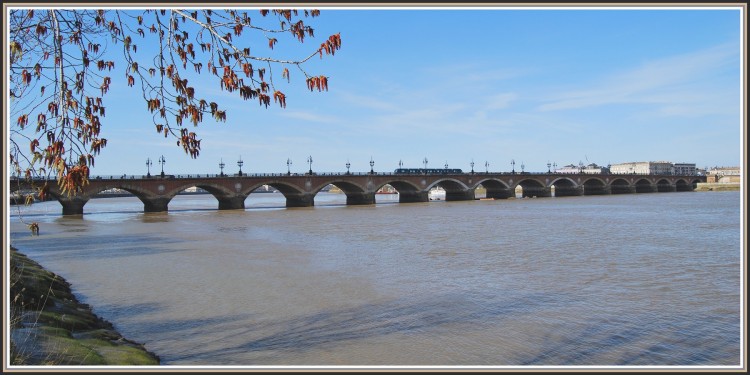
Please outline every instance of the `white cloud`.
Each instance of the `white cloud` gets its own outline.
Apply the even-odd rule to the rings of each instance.
[[[311,112],[295,111],[285,111],[280,113],[280,116],[301,120],[313,122],[326,123],[335,123],[339,122],[338,118],[334,116],[323,115],[316,113]]]
[[[558,95],[552,100],[538,107],[539,111],[549,111],[593,107],[610,104],[632,103],[651,104],[661,104],[671,106],[681,106],[714,100],[715,93],[705,90],[717,70],[735,61],[738,56],[738,51],[735,44],[725,44],[692,53],[650,61],[637,68],[617,74],[590,88],[571,91]]]

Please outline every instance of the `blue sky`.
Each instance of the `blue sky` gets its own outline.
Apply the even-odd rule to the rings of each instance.
[[[300,74],[292,70],[291,83],[275,81],[287,95],[287,108],[272,106],[267,109],[219,91],[215,82],[216,101],[222,101],[227,110],[227,123],[204,122],[196,129],[202,141],[200,157],[191,159],[171,140],[157,135],[143,103],[133,89],[116,87],[106,98],[109,103],[102,135],[109,140],[92,171],[93,175],[146,174],[146,158],[155,161],[150,172],[159,171],[158,158],[164,154],[167,174],[218,173],[220,159],[226,163],[225,172],[235,173],[239,156],[244,161],[243,172],[287,172],[286,159],[292,159],[292,172],[306,172],[308,155],[313,157],[312,169],[318,172],[345,171],[348,160],[352,171],[369,171],[372,157],[376,171],[392,171],[401,159],[406,167],[421,167],[425,157],[429,167],[472,168],[483,171],[488,161],[490,171],[510,171],[512,158],[527,171],[546,171],[546,164],[611,163],[660,160],[696,163],[699,167],[742,165],[741,16],[740,9],[500,9],[416,9],[390,8],[348,9],[319,7],[322,15],[312,20],[316,37],[296,53],[305,54],[330,34],[341,32],[342,48],[334,57],[312,58],[309,73],[329,76],[329,92],[309,92]],[[122,87],[125,80],[113,80]]]

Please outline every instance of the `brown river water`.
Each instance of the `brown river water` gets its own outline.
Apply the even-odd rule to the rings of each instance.
[[[43,202],[20,208],[24,219],[40,222],[40,236],[32,236],[18,218],[18,207],[10,207],[10,243],[71,283],[74,293],[128,338],[142,343],[168,366],[371,366],[375,367],[490,366],[740,366],[741,355],[743,250],[740,191],[655,193],[597,196],[398,204],[398,196],[378,195],[375,206],[346,206],[344,194],[319,193],[315,207],[286,209],[280,193],[251,194],[244,210],[218,211],[216,199],[209,195],[176,196],[166,213],[143,213],[143,204],[134,197],[89,200],[83,216],[63,217],[58,202]]]

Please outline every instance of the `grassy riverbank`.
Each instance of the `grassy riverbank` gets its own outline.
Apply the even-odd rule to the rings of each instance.
[[[159,365],[159,358],[145,349],[142,345],[126,339],[113,328],[112,324],[95,315],[88,305],[80,303],[72,293],[69,284],[59,276],[46,270],[37,263],[11,247],[10,293],[11,327],[10,344],[11,364],[20,366],[29,365]]]
[[[736,191],[740,190],[740,183],[698,183],[695,191]]]

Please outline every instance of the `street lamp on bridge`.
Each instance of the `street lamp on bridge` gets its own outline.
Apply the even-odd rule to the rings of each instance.
[[[553,162],[553,168],[556,170],[557,165],[556,162]]]
[[[444,166],[445,171],[447,174],[448,166],[447,160]]]
[[[350,173],[350,165],[351,165],[348,159],[346,165],[347,170],[346,174],[349,175]]]
[[[486,170],[486,174],[488,174],[488,170],[489,164],[487,160],[485,163]]]
[[[162,155],[159,160],[158,162],[161,164],[161,177],[164,177],[165,175],[163,168],[163,164],[164,165],[166,161],[163,155]]]
[[[473,158],[471,162],[470,161],[471,170],[471,174],[472,174],[476,173],[474,171],[474,163]]]
[[[371,169],[370,174],[374,174],[374,168],[373,170],[374,165],[374,161],[371,155],[371,159],[369,163],[371,167]]]
[[[547,167],[548,165],[548,174],[552,172],[551,171],[550,166],[551,168],[551,164],[548,160]]]
[[[224,175],[223,170],[225,166],[225,163],[223,163],[223,159],[220,159],[220,164],[219,162],[220,169],[221,173],[220,171],[220,176],[223,177]]]
[[[239,168],[239,170],[238,175],[241,176],[243,175],[241,168],[244,163],[241,158],[241,156],[240,156],[238,161],[237,164]]]
[[[290,172],[290,166],[292,163],[292,161],[288,158],[287,162],[286,162],[288,169],[287,175],[288,175],[292,174]]]
[[[524,172],[524,168],[525,166],[523,162],[521,164],[522,173],[521,171],[522,175]]]
[[[150,171],[150,167],[152,164],[152,160],[151,162],[150,158],[147,158],[147,163],[146,161],[147,169],[147,177],[151,178]]]
[[[404,166],[403,165],[402,159],[401,161],[400,159],[398,164],[400,169]]]
[[[307,161],[309,165],[309,174],[312,175],[313,173],[312,168],[311,170],[311,165],[313,161],[313,160],[311,156],[309,156],[307,160]]]
[[[513,158],[511,161],[512,169],[512,173],[515,174],[515,172],[514,168],[515,162]]]
[[[427,173],[427,169],[428,159],[426,157],[423,159],[424,171],[426,175]]]

